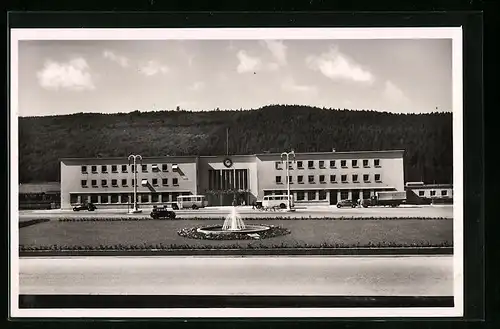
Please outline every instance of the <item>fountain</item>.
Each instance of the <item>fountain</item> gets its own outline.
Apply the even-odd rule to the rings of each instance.
[[[249,234],[262,232],[270,229],[270,227],[261,225],[245,225],[241,217],[237,212],[235,206],[233,206],[230,214],[226,217],[224,222],[222,226],[221,225],[199,228],[197,230],[198,232],[206,234],[228,234],[232,233]]]

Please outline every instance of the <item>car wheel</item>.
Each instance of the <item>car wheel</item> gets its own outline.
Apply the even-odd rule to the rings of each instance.
[[[341,205],[337,204],[337,208],[341,208]]]
[[[196,205],[192,205],[192,209],[194,210],[198,209],[198,206]]]
[[[176,214],[172,212],[169,217],[171,219],[175,219],[176,218]]]
[[[279,207],[282,209],[285,209],[286,207],[287,206],[283,203],[281,203]]]

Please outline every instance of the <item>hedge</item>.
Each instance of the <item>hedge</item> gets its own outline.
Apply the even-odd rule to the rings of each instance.
[[[242,218],[243,221],[254,220],[313,220],[373,220],[445,220],[451,220],[454,218],[444,217],[252,217],[248,218]],[[174,219],[153,219],[149,217],[67,217],[65,218],[58,218],[58,221],[63,222],[89,222],[112,221],[144,221],[159,220],[164,221],[187,220],[217,220],[224,221],[227,217],[204,217],[182,218],[177,217]]]
[[[334,249],[357,248],[419,248],[432,247],[436,248],[443,247],[453,247],[453,243],[446,241],[439,244],[431,244],[427,242],[419,243],[402,244],[382,242],[383,243],[353,244],[336,244],[322,243],[318,245],[302,244],[289,245],[285,243],[269,245],[259,245],[251,244],[245,245],[236,243],[229,245],[199,245],[181,244],[141,244],[127,245],[123,244],[91,246],[59,245],[39,246],[19,245],[19,251],[106,251],[110,250],[117,251],[140,250],[181,250],[198,249],[208,250],[213,249],[217,250],[230,249],[305,249]]]
[[[19,228],[21,228],[37,224],[50,221],[50,219],[46,218],[36,218],[38,219],[34,219],[26,221],[20,221],[19,224]]]

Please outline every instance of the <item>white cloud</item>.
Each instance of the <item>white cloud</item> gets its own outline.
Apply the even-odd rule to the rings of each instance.
[[[106,58],[113,61],[117,63],[121,66],[124,67],[128,67],[129,65],[129,61],[127,57],[123,56],[117,55],[111,51],[107,50],[103,53],[104,58]]]
[[[276,61],[277,61],[277,65],[281,66],[285,66],[287,63],[287,46],[282,42],[284,41],[269,40],[265,40],[264,42],[266,46],[272,54]]]
[[[237,53],[237,57],[239,61],[239,63],[237,67],[237,72],[240,73],[255,72],[261,69],[262,67],[262,63],[261,59],[257,57],[253,57],[247,54],[244,50],[241,50]]]
[[[318,55],[320,56],[313,55],[306,57],[306,63],[310,69],[320,72],[327,77],[333,80],[347,80],[364,83],[371,83],[375,80],[373,74],[343,54],[336,48],[331,48],[329,52]]]
[[[316,95],[318,91],[316,86],[308,85],[300,85],[295,82],[293,78],[289,77],[288,78],[284,80],[281,86],[284,91],[286,91],[294,93],[299,93],[311,95]]]
[[[402,90],[400,88],[390,81],[386,81],[385,84],[384,91],[383,93],[386,98],[392,102],[400,104],[408,102],[409,100]]]
[[[169,68],[166,66],[156,61],[151,60],[144,64],[140,66],[139,71],[140,73],[145,75],[148,76],[152,76],[158,74],[165,74],[169,72]]]
[[[190,86],[190,90],[195,91],[200,91],[200,90],[204,89],[205,85],[205,83],[201,81],[198,81],[194,83]]]
[[[89,71],[89,66],[84,58],[76,58],[64,63],[60,63],[50,60],[45,63],[44,68],[37,73],[37,77],[40,85],[44,88],[51,90],[67,89],[76,91],[91,90],[95,88],[91,75]]]

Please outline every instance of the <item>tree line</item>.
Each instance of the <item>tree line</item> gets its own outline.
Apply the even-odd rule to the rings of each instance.
[[[226,153],[226,132],[229,127],[229,153],[234,154],[250,154],[281,151],[293,149],[297,152],[358,151],[405,149],[405,181],[423,181],[427,183],[452,183],[453,170],[452,113],[399,114],[371,111],[354,111],[294,105],[270,105],[259,109],[244,111],[240,110],[195,112],[180,110],[152,112],[138,112],[111,114],[78,113],[70,115],[39,117],[19,117],[19,171],[20,183],[54,181],[60,180],[60,158],[71,157],[125,157],[132,153],[138,153],[145,156],[186,155],[213,155]]]

